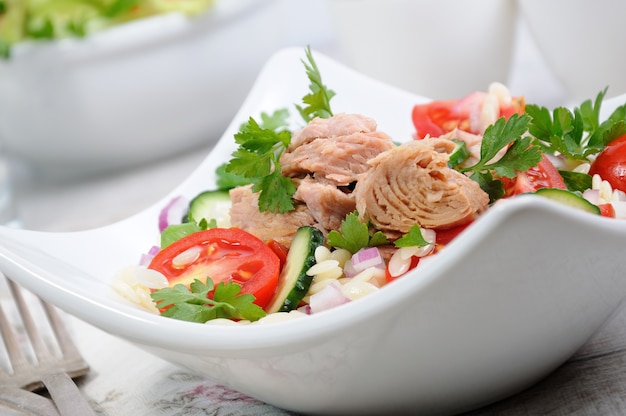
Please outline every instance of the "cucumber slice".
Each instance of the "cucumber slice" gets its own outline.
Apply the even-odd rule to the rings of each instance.
[[[307,293],[312,282],[313,276],[309,276],[305,273],[315,264],[315,249],[324,243],[324,236],[320,230],[311,226],[303,226],[298,229],[295,235],[288,253],[285,265],[280,276],[277,291],[267,310],[268,313],[281,312],[286,312],[297,308],[299,303]]]
[[[224,190],[203,191],[190,201],[188,210],[183,217],[183,222],[192,222],[190,221],[200,222],[203,218],[208,222],[214,219],[218,227],[227,228],[231,226],[230,217],[230,208],[232,204],[230,197],[229,192]]]
[[[599,215],[600,215],[600,210],[598,206],[593,204],[581,196],[573,192],[564,189],[546,188],[541,188],[534,192],[534,194],[539,195],[584,211]]]
[[[465,142],[461,140],[457,140],[453,139],[452,141],[456,144],[455,148],[453,150],[450,154],[448,164],[449,167],[454,168],[463,162],[469,157],[470,153]]]

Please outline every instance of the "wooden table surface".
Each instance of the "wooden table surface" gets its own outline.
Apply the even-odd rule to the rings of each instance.
[[[553,416],[568,415],[586,416],[605,415],[626,415],[626,308],[624,308],[614,317],[582,348],[570,359],[546,378],[535,385],[514,396],[478,410],[466,413],[466,416],[501,415],[513,416],[520,415],[549,415]]]

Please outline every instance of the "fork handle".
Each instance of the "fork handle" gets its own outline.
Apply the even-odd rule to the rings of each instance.
[[[23,390],[19,388],[6,386],[0,386],[0,412],[2,412],[2,408],[6,408],[14,410],[19,410],[21,415],[24,410],[30,415],[43,416],[60,416],[53,402],[49,399],[32,392]]]
[[[42,375],[41,379],[55,404],[59,412],[60,416],[95,416],[95,414],[70,376],[63,372]]]

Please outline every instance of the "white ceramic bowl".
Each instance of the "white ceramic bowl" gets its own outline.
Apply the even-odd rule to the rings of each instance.
[[[160,15],[134,21],[95,33],[83,39],[66,39],[40,43],[26,42],[16,45],[9,61],[0,61],[0,138],[8,151],[39,169],[63,176],[108,171],[129,167],[202,146],[207,147],[217,141],[244,99],[261,67],[276,49],[282,47],[280,26],[273,24],[275,0],[266,2],[217,0],[215,5],[201,16],[190,18],[178,13]],[[263,34],[261,42],[251,42],[259,33]]]
[[[512,56],[516,23],[516,9],[514,0],[385,0],[329,0],[329,9],[335,25],[340,49],[349,65],[367,75],[409,91],[440,99],[451,99],[461,97],[476,90],[485,90],[492,81],[507,83]]]
[[[115,272],[138,261],[139,255],[158,240],[157,219],[160,208],[175,195],[191,196],[212,186],[215,168],[236,148],[231,136],[249,116],[298,103],[309,87],[302,67],[303,49],[285,49],[270,60],[224,136],[196,172],[162,201],[141,214],[103,228],[68,234],[33,232],[0,228],[0,269],[23,286],[78,317],[170,361],[265,402],[297,412],[321,414],[449,414],[475,408],[515,393],[540,380],[570,357],[612,316],[626,295],[626,256],[622,255],[626,237],[626,222],[595,216],[540,197],[526,196],[498,203],[428,263],[369,296],[334,309],[292,321],[263,325],[233,326],[211,326],[173,320],[147,313],[115,295],[110,285]],[[413,129],[410,119],[413,104],[426,100],[374,81],[316,54],[323,81],[338,94],[332,102],[335,111],[357,112],[369,115],[396,140],[410,140]],[[605,111],[618,104],[615,100],[605,103]],[[22,244],[43,247],[37,251]],[[61,258],[74,264],[70,270]]]
[[[561,81],[571,101],[577,103],[586,99],[594,99],[599,91],[608,86],[608,98],[626,93],[626,77],[623,69],[626,65],[626,54],[622,53],[626,45],[626,39],[615,32],[621,26],[626,16],[626,3],[620,0],[599,0],[593,1],[585,0],[573,2],[568,0],[518,0],[520,10],[540,51],[557,78]]]

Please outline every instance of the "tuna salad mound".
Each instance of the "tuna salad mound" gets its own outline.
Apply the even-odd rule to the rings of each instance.
[[[392,240],[407,232],[416,222],[425,228],[442,229],[465,224],[487,208],[489,197],[474,181],[448,166],[448,158],[455,145],[451,140],[432,138],[395,145],[388,135],[378,130],[374,120],[358,114],[339,114],[329,118],[315,118],[304,128],[294,133],[290,146],[280,159],[283,175],[296,179],[295,210],[281,214],[261,212],[258,207],[258,199],[249,186],[235,188],[230,191],[232,206],[230,213],[232,225],[265,239],[272,238],[288,246],[298,228],[305,225],[314,226],[327,235],[330,230],[337,230],[347,215],[356,210],[361,220],[384,232]]]

